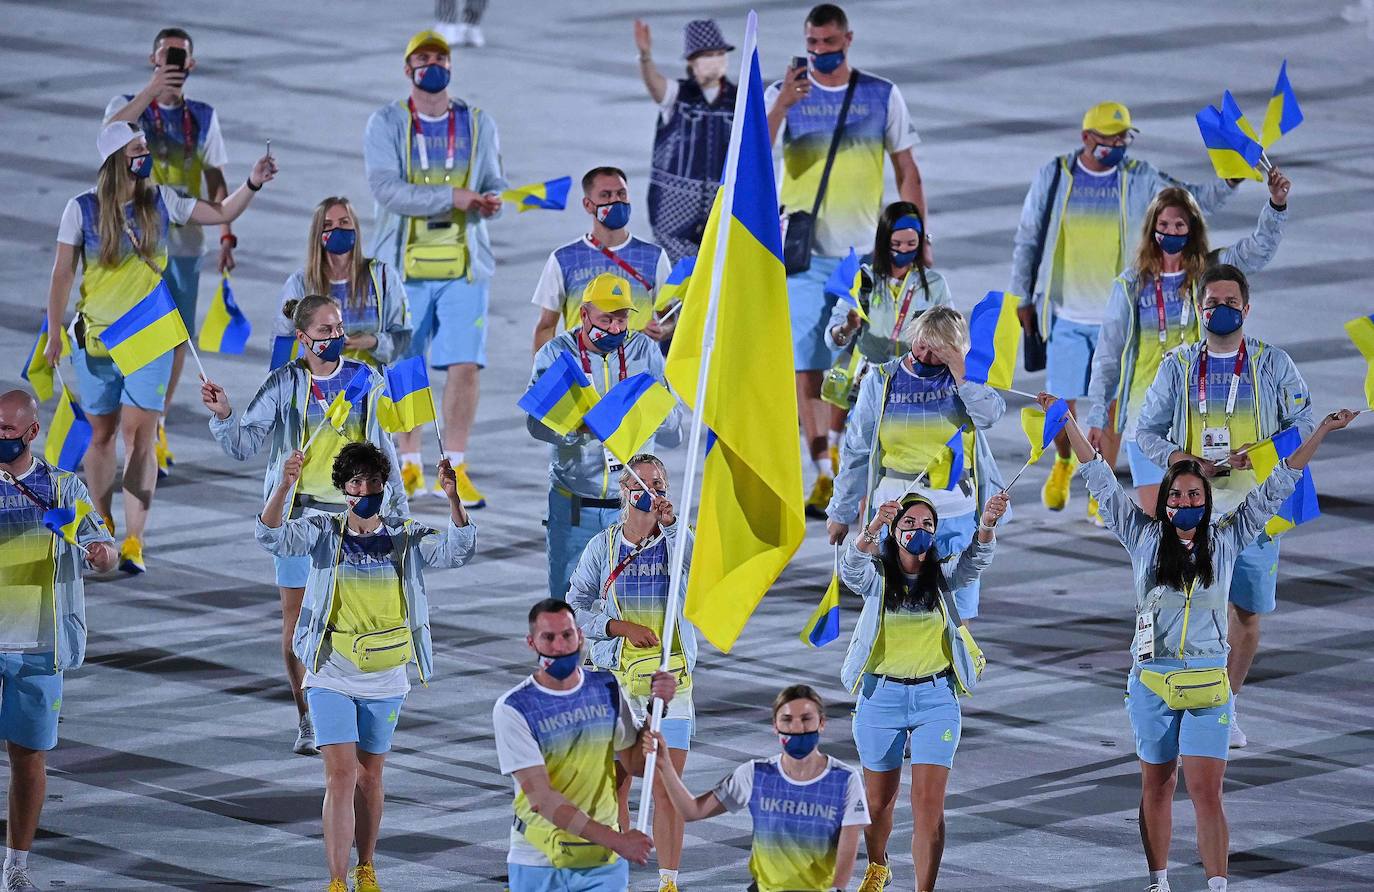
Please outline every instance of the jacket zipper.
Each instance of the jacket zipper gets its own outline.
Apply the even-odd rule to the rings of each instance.
[[[347,519],[341,519],[340,524],[338,546],[336,552],[335,562],[331,579],[331,588],[320,636],[317,645],[316,651],[312,660],[313,666],[312,671],[319,672],[319,658],[325,635],[328,630],[328,625],[337,591],[337,580],[338,568],[341,555],[343,539],[343,526]]]

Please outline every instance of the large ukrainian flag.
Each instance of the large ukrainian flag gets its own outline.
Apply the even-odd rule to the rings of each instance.
[[[684,614],[719,650],[729,651],[755,607],[797,550],[805,532],[794,376],[786,284],[777,211],[778,203],[756,40],[757,15],[750,13],[743,48],[744,67],[722,185],[711,212],[666,365],[667,379],[683,401],[698,412],[714,438],[705,458],[693,556]],[[697,393],[704,343],[713,342],[704,392]],[[713,279],[718,279],[718,302],[710,306]]]

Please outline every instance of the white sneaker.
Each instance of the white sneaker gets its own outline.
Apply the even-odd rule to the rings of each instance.
[[[311,717],[307,714],[300,717],[298,728],[298,735],[292,749],[294,753],[301,755],[318,755],[319,751],[316,745],[316,736]]]
[[[1245,734],[1239,725],[1238,718],[1233,710],[1229,726],[1229,748],[1236,749],[1245,748],[1248,744],[1248,740]]]
[[[479,25],[465,25],[467,30],[465,38],[465,44],[470,47],[477,48],[481,48],[485,46],[485,41],[484,36]]]
[[[3,884],[4,892],[38,892],[38,887],[34,884],[25,868],[14,865],[4,869]]]
[[[433,30],[446,40],[452,46],[461,46],[465,38],[465,30],[466,26],[458,23],[438,22],[434,25]]]
[[[1167,883],[1163,884],[1155,883],[1151,883],[1144,892],[1171,892],[1171,890]]]

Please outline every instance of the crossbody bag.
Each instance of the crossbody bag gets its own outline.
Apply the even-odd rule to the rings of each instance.
[[[1163,672],[1140,668],[1140,679],[1147,689],[1159,696],[1171,710],[1205,709],[1223,705],[1230,699],[1231,693],[1226,667],[1222,666],[1196,669],[1179,669]],[[1191,601],[1197,582],[1195,578],[1185,595],[1184,618],[1176,657],[1182,660],[1189,620]]]
[[[833,166],[844,126],[859,77],[858,70],[851,73],[821,176],[815,200],[811,212],[795,211],[787,215],[783,249],[783,256],[786,273],[790,275],[805,272],[810,269],[814,239],[815,225]]]

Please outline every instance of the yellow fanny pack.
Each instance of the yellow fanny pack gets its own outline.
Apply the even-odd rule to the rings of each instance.
[[[468,263],[466,246],[460,241],[438,241],[432,242],[414,241],[406,244],[403,261],[405,277],[409,279],[432,280],[460,279],[466,276]],[[424,226],[426,221],[416,221],[416,226]],[[457,223],[453,223],[454,227],[462,227]]]
[[[556,826],[544,819],[530,823],[520,822],[522,833],[528,841],[548,858],[553,867],[561,869],[585,869],[608,865],[617,859],[611,850],[588,841]]]
[[[1204,709],[1224,705],[1232,695],[1225,666],[1194,669],[1179,669],[1162,672],[1141,668],[1139,674],[1141,682],[1145,687],[1163,700],[1168,708],[1177,710]],[[1197,583],[1196,578],[1186,593],[1183,624],[1176,658],[1182,659],[1188,626],[1192,596]]]
[[[359,633],[354,633],[335,630],[330,633],[330,642],[334,650],[347,658],[363,672],[379,672],[407,664],[413,657],[413,643],[410,630],[407,624],[395,627]]]
[[[652,693],[652,682],[654,674],[659,671],[661,664],[661,656],[651,655],[634,660],[614,673],[621,686],[630,697],[649,697]],[[691,689],[691,680],[685,656],[681,654],[673,654],[669,660],[667,671],[674,675],[677,683],[676,694],[680,696]]]

